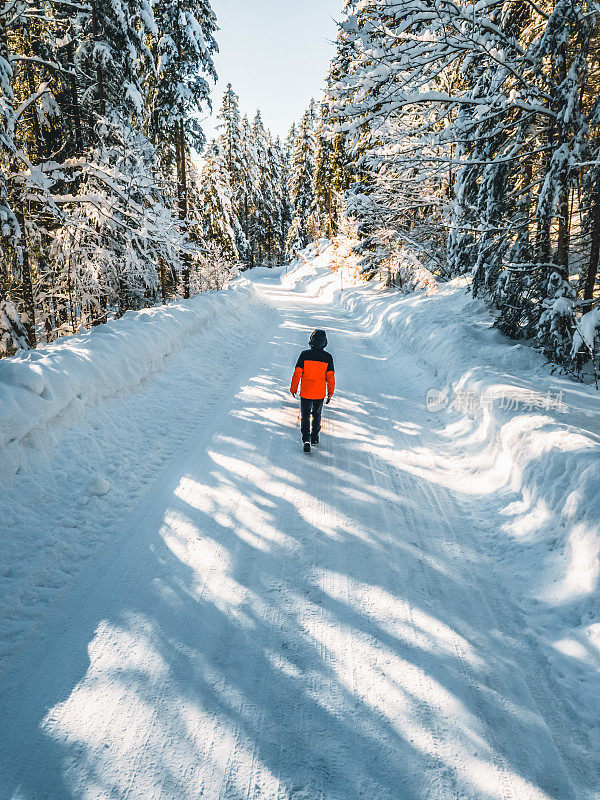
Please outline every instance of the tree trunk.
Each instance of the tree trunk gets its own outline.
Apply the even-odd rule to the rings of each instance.
[[[161,301],[164,306],[167,301],[167,289],[166,272],[164,262],[161,257],[159,264],[159,273],[161,289]]]
[[[186,157],[186,148],[184,126],[183,119],[180,119],[177,125],[176,138],[176,149],[178,192],[178,204],[180,220],[185,223],[187,221],[188,207],[187,184]],[[190,298],[190,258],[188,254],[184,254],[183,259],[184,266],[182,276],[184,299]]]
[[[22,297],[27,319],[24,325],[27,335],[28,343],[31,348],[37,347],[36,324],[36,313],[29,254],[26,240],[24,214],[22,207],[17,211],[17,219],[22,232],[21,261],[22,283]]]
[[[99,302],[100,308],[100,313],[93,319],[91,323],[92,327],[95,327],[104,324],[108,323],[108,299],[106,295],[107,294],[103,294]]]
[[[537,220],[535,241],[536,259],[539,263],[546,265],[550,259],[550,242],[551,220],[550,214],[547,211],[544,216],[538,216]],[[540,174],[546,175],[550,164],[550,153],[554,151],[555,129],[555,124],[552,123],[549,131],[542,136],[541,144],[547,145],[546,152],[542,153],[540,167]],[[542,270],[542,274],[546,275],[548,267],[544,266]]]
[[[562,186],[557,211],[558,225],[557,260],[562,272],[564,278],[568,279],[569,269],[568,265],[569,257],[570,225],[569,200],[570,193],[567,185]]]
[[[98,64],[96,71],[96,77],[98,97],[98,110],[100,116],[104,116],[106,111],[106,103],[104,87],[104,80],[101,66]],[[92,27],[94,38],[97,39],[99,35],[99,29],[97,13],[95,8],[95,4],[92,4]]]
[[[584,300],[588,301],[592,301],[594,296],[594,291],[598,270],[600,254],[600,178],[598,178],[595,185],[592,199],[590,237],[591,241],[590,252],[584,288]],[[592,307],[591,302],[584,306],[584,313],[590,311]]]
[[[561,269],[563,278],[568,279],[568,266],[570,225],[569,202],[570,195],[569,186],[569,170],[565,169],[560,178],[561,183],[557,209],[556,213],[558,221],[557,257],[558,264]],[[556,65],[557,79],[557,84],[562,86],[567,77],[567,51],[566,46],[562,44],[552,67]],[[556,144],[559,148],[567,144],[569,137],[569,132],[563,122],[559,125]],[[558,118],[562,118],[559,113]]]
[[[35,164],[41,163],[45,155],[44,141],[38,118],[36,111],[36,103],[32,103],[27,112],[30,117],[33,134],[33,143],[30,139],[29,159]],[[35,77],[32,66],[30,62],[26,62],[25,69],[25,73],[29,95],[34,95],[36,91],[36,84]],[[32,50],[29,46],[29,55],[32,56]]]
[[[69,79],[69,90],[71,106],[71,114],[73,122],[74,132],[75,136],[76,154],[80,156],[83,152],[83,140],[82,123],[75,76],[72,73]],[[69,68],[74,71],[75,55],[73,41],[69,41],[67,52]]]

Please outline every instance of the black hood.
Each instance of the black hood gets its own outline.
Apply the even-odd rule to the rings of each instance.
[[[320,329],[315,329],[312,333],[309,340],[309,344],[311,348],[316,349],[323,349],[327,346],[328,342],[326,332]]]

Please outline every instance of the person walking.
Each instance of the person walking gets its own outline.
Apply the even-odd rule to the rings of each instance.
[[[324,349],[328,343],[326,332],[320,329],[312,331],[309,341],[310,349],[303,351],[298,358],[291,382],[290,391],[295,398],[300,386],[301,410],[301,433],[304,446],[304,452],[310,452],[311,445],[318,445],[321,425],[321,418],[324,401],[329,403],[335,391],[335,374],[333,356]]]

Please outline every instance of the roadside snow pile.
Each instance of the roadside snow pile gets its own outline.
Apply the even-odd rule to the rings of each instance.
[[[35,438],[45,434],[45,429],[55,421],[68,415],[70,422],[81,417],[86,408],[102,400],[131,391],[150,376],[162,370],[167,357],[185,344],[191,335],[254,299],[255,293],[252,283],[239,277],[226,289],[201,294],[191,300],[173,303],[166,306],[127,313],[120,319],[79,334],[63,338],[37,350],[0,360],[0,473],[4,477],[16,473],[21,465],[24,444],[36,447]]]
[[[348,246],[348,240],[341,238],[331,240],[324,238],[310,245],[298,254],[296,258],[289,263],[287,272],[282,278],[282,284],[286,287],[299,291],[303,291],[310,287],[311,294],[326,295],[330,300],[333,289],[354,284],[360,279],[359,260],[352,252],[352,248]]]
[[[508,339],[493,327],[488,309],[468,293],[466,279],[457,279],[442,286],[434,296],[392,294],[373,284],[340,292],[332,279],[329,283],[338,303],[362,321],[369,333],[380,332],[394,340],[394,347],[407,348],[417,355],[436,380],[422,403],[445,427],[445,433],[456,447],[468,457],[472,474],[466,476],[470,491],[496,500],[504,490],[510,493],[503,511],[507,527],[496,543],[508,552],[515,542],[532,551],[527,559],[515,559],[510,568],[523,578],[536,598],[581,627],[582,644],[595,652],[600,642],[600,592],[600,395],[597,390],[551,374],[541,355],[530,348]]]
[[[440,285],[439,291],[426,297],[425,291],[409,295],[385,290],[380,282],[340,289],[340,276],[332,268],[331,249],[321,249],[311,262],[300,265],[287,279],[290,285],[321,297],[325,306],[331,299],[361,323],[377,358],[381,334],[402,364],[402,350],[411,352],[423,369],[405,378],[423,387],[421,415],[415,409],[398,407],[414,431],[414,450],[402,454],[404,466],[453,491],[474,534],[472,551],[465,555],[483,567],[520,612],[522,637],[539,655],[540,665],[552,665],[552,686],[563,718],[580,719],[581,725],[571,731],[573,743],[588,730],[597,732],[597,682],[600,666],[600,394],[594,388],[551,374],[545,359],[530,347],[505,338],[495,327],[486,305],[470,296],[465,278]],[[421,424],[435,432],[439,446],[433,452],[422,444],[418,431]],[[402,389],[384,379],[380,391],[401,394]],[[339,391],[344,392],[344,380],[340,369]],[[332,331],[331,346],[335,354],[335,336]]]
[[[433,273],[424,266],[414,252],[406,246],[393,250],[388,257],[384,259],[379,269],[380,278],[385,281],[388,287],[394,286],[405,291],[424,291],[428,294],[434,293],[439,290],[437,281]]]
[[[121,536],[125,524],[159,476],[168,472],[201,439],[214,433],[215,420],[229,408],[222,398],[235,394],[249,377],[248,357],[272,328],[272,314],[255,289],[253,283],[240,277],[227,288],[163,307],[132,313],[91,332],[62,339],[42,349],[0,362],[0,596],[0,672],[6,659],[26,643],[90,557],[106,542]]]

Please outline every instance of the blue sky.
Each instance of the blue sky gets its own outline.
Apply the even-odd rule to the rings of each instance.
[[[217,112],[226,83],[231,82],[240,98],[241,111],[253,116],[258,108],[262,110],[265,123],[275,135],[285,136],[292,122],[299,119],[312,96],[319,98],[328,66],[334,50],[332,42],[337,34],[334,19],[340,19],[342,0],[212,0],[212,6],[218,18],[220,29],[216,34],[221,52],[214,58],[220,80],[212,94],[214,108]],[[214,120],[206,119],[203,124],[207,137],[214,135]]]

